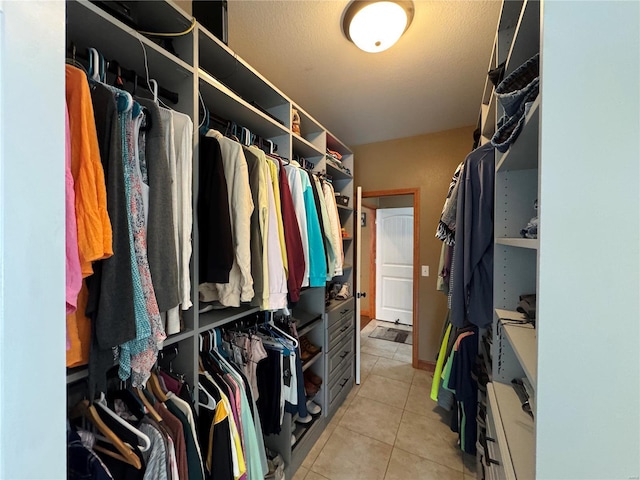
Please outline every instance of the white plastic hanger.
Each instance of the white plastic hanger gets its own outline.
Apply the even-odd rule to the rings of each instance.
[[[142,444],[137,446],[142,452],[146,452],[150,448],[151,444],[150,438],[145,434],[139,430],[135,428],[125,420],[119,416],[114,412],[107,406],[106,399],[103,392],[101,393],[100,398],[92,403],[96,405],[104,412],[110,416],[128,430],[136,435]]]
[[[99,82],[100,80],[100,56],[96,48],[90,47],[92,48],[88,48],[89,62],[89,75],[92,80]]]
[[[150,78],[149,83],[152,88],[151,90],[153,94],[153,99],[154,103],[158,104],[158,84],[156,80]]]
[[[215,410],[217,406],[217,402],[216,401],[207,390],[203,387],[201,383],[199,381],[198,386],[199,391],[204,393],[207,399],[207,403],[203,403],[199,400],[198,402],[199,406],[200,406],[209,410]],[[200,398],[200,395],[198,395],[198,398]]]
[[[286,333],[279,328],[275,326],[274,322],[273,321],[273,312],[271,312],[270,319],[268,323],[271,329],[272,329],[278,332],[284,337],[290,341],[291,341],[295,349],[298,347],[298,341],[292,336]]]

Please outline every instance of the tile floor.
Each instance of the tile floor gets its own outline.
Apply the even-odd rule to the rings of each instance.
[[[448,415],[443,417],[440,409],[429,397],[433,374],[422,370],[413,369],[411,365],[411,346],[367,337],[376,325],[386,323],[373,320],[361,331],[361,384],[354,386],[348,397],[327,426],[292,480],[470,480],[475,479],[475,457],[462,453],[457,446],[457,435],[448,428]]]

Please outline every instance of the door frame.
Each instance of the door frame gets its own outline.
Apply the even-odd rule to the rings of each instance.
[[[371,279],[371,272],[376,272],[375,265],[376,260],[377,238],[375,230],[372,228],[370,236],[369,249],[370,249],[369,262],[369,269],[370,275],[367,295],[369,298],[369,308],[365,311],[361,311],[361,315],[365,315],[369,316],[371,320],[375,319],[376,313],[376,294],[375,290],[376,284],[375,278]],[[371,218],[366,221],[371,225],[376,226],[377,210],[379,207],[362,202],[361,207],[365,207],[372,210]]]
[[[413,368],[419,368],[418,348],[419,338],[419,326],[418,322],[419,316],[419,301],[420,257],[419,253],[420,247],[419,239],[420,227],[420,188],[400,188],[402,189],[383,190],[362,192],[362,198],[368,198],[385,197],[401,195],[413,195],[414,220],[413,225],[414,232],[413,271],[413,289],[412,296],[413,311],[412,332],[413,336],[412,355],[412,364]],[[370,308],[373,301],[373,307],[372,312],[375,316],[375,290],[376,286],[375,271],[375,254],[373,254],[371,263],[374,269],[369,272],[370,278],[369,286],[374,295],[370,302]],[[374,229],[372,229],[374,239],[372,243],[377,242]]]

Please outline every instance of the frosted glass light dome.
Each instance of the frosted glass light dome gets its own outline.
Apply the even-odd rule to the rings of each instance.
[[[378,2],[361,2],[366,4],[354,13],[348,24],[344,26],[348,37],[355,45],[364,51],[372,53],[382,52],[395,44],[405,31],[410,20],[406,9],[398,3],[390,1],[380,1]],[[353,2],[349,8],[357,8],[359,2]]]

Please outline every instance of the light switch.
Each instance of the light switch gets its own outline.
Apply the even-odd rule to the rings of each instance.
[[[424,277],[428,277],[429,275],[429,266],[427,265],[423,265],[422,268],[422,276]]]

